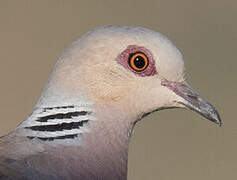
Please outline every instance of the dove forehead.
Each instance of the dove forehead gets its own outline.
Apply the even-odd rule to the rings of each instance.
[[[156,68],[159,76],[166,79],[171,80],[179,81],[183,79],[184,74],[184,68],[183,57],[179,50],[175,46],[167,37],[158,32],[153,31],[146,28],[141,27],[113,26],[106,26],[97,28],[87,33],[77,40],[68,48],[64,52],[61,57],[61,61],[68,60],[67,63],[71,63],[71,61],[97,61],[97,63],[101,63],[101,61],[105,63],[114,63],[118,55],[122,52],[130,45],[135,45],[139,46],[144,47],[149,50],[152,54],[156,64]]]

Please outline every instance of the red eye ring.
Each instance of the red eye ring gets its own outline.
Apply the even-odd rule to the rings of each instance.
[[[149,63],[149,61],[147,57],[144,53],[140,52],[135,52],[137,53],[132,53],[129,57],[129,58],[128,62],[130,67],[135,71],[139,72],[143,71],[148,67]]]

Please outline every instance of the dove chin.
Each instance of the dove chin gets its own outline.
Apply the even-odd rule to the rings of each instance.
[[[181,106],[178,106],[184,108],[185,108],[196,112],[204,117],[209,120],[219,125],[220,127],[222,124],[222,122],[220,116],[218,112],[213,105],[203,98],[193,89],[184,81],[185,82],[170,82],[172,81],[163,80],[161,83],[161,85],[166,87],[176,94],[178,96],[177,100],[174,101]]]

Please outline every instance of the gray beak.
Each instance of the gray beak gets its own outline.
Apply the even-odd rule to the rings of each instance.
[[[213,105],[212,105],[207,101],[201,97],[200,96],[197,92],[190,87],[186,82],[172,82],[165,80],[160,84],[168,88],[173,91],[176,95],[180,96],[180,97],[184,100],[176,103],[182,104],[185,107],[198,113],[204,117],[217,124],[220,126],[222,125],[221,119],[219,114]]]

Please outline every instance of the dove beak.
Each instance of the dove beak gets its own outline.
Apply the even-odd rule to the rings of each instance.
[[[213,105],[211,105],[208,101],[204,99],[194,90],[185,82],[172,82],[165,80],[164,79],[161,83],[161,85],[166,87],[172,91],[178,96],[181,97],[178,101],[175,101],[183,107],[189,109],[198,113],[207,119],[221,126],[222,124],[220,116],[218,112]]]

